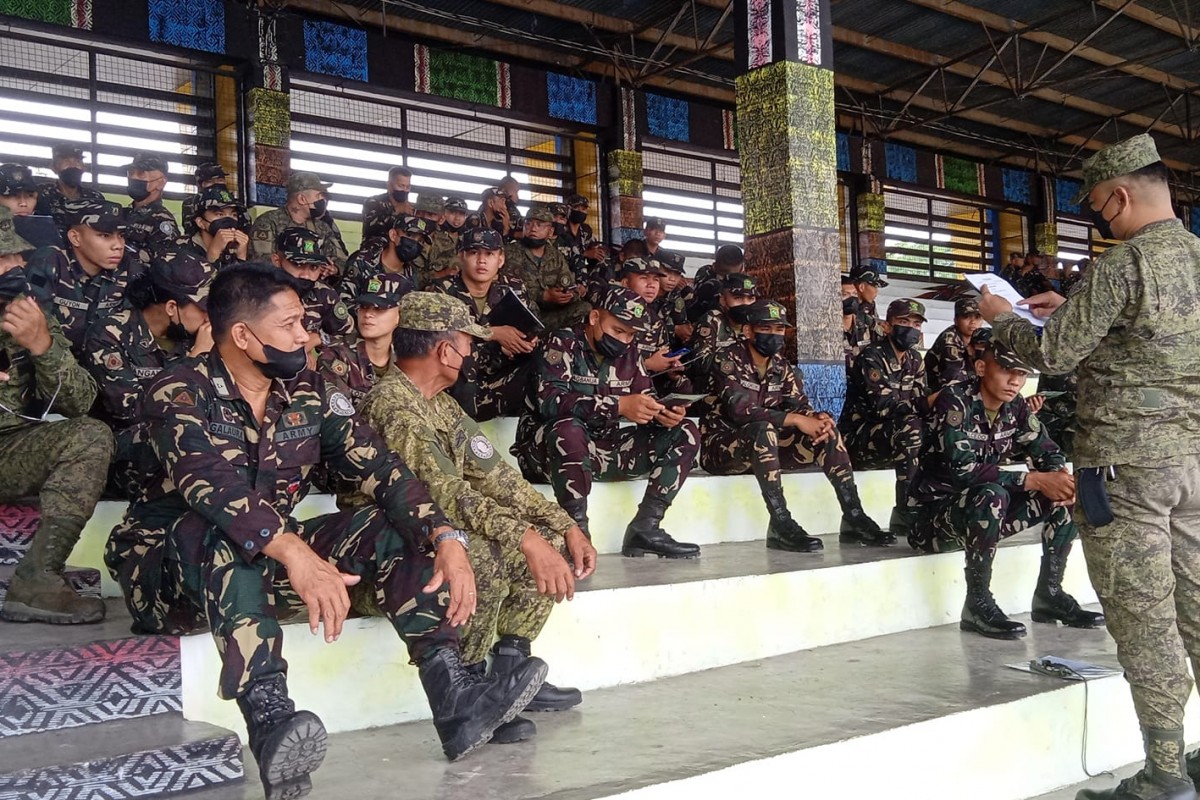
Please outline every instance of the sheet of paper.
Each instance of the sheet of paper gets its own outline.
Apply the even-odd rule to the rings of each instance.
[[[994,273],[973,273],[966,276],[967,283],[979,291],[986,285],[991,293],[1007,300],[1012,304],[1015,313],[1040,328],[1044,326],[1045,321],[1040,319],[1025,307],[1016,304],[1024,298],[1010,283]]]

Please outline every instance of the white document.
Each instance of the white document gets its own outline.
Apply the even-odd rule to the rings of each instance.
[[[992,294],[1008,300],[1013,306],[1013,312],[1040,328],[1044,326],[1045,322],[1032,313],[1027,307],[1016,305],[1024,298],[1010,283],[998,275],[990,273],[973,273],[966,276],[967,282],[978,291],[986,286]]]

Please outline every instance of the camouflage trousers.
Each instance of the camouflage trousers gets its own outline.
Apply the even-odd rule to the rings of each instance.
[[[518,451],[518,460],[525,477],[535,482],[548,481],[553,487],[557,503],[566,510],[585,509],[593,480],[605,481],[628,480],[645,476],[650,480],[645,496],[659,498],[669,505],[678,493],[695,463],[699,448],[699,431],[694,421],[686,419],[673,429],[654,424],[628,426],[606,431],[600,438],[581,420],[569,418],[537,426],[532,446]]]
[[[1060,553],[1076,538],[1077,529],[1068,508],[1054,505],[1045,495],[991,482],[972,486],[947,500],[919,505],[915,508],[916,520],[908,536],[910,545],[915,549],[933,553],[965,550],[967,563],[988,563],[993,560],[999,541],[1043,523],[1043,547]]]
[[[79,530],[91,515],[104,490],[114,447],[112,434],[106,425],[94,419],[85,417],[51,422],[35,423],[0,431],[0,503],[38,496],[42,519],[79,520]]]
[[[781,484],[781,470],[796,469],[816,462],[836,490],[855,485],[850,458],[840,434],[835,430],[833,437],[814,447],[812,438],[793,427],[784,427],[781,432],[770,422],[753,422],[733,430],[702,430],[701,465],[706,472],[716,475],[733,475],[753,471],[763,492]]]
[[[462,656],[465,664],[474,664],[483,661],[496,636],[513,635],[533,641],[540,633],[554,608],[554,599],[539,594],[525,558],[519,551],[505,551],[498,543],[477,537],[473,540],[469,554],[476,581],[477,611],[462,632]],[[548,535],[542,530],[542,535],[566,557],[565,541],[561,535]]]
[[[180,635],[209,626],[222,660],[218,694],[226,700],[241,695],[255,679],[287,672],[280,619],[297,612],[303,606],[280,563],[263,555],[248,563],[235,544],[198,514],[190,511],[169,519],[127,519],[111,533],[104,559],[111,573],[119,582],[138,632]],[[379,507],[369,505],[296,523],[298,535],[317,553],[345,573],[360,575],[373,592],[375,604],[382,610],[406,645],[413,663],[439,648],[458,645],[458,634],[444,619],[450,598],[444,586],[429,595],[421,591],[433,575],[433,560],[428,554],[416,553]]]
[[[517,359],[499,358],[488,362],[487,366],[473,367],[461,372],[458,380],[448,391],[467,415],[479,423],[502,416],[517,416],[527,410],[527,404],[535,389],[535,378],[540,349],[528,355]]]
[[[908,486],[916,473],[922,441],[923,427],[922,419],[917,413],[885,419],[856,419],[841,431],[855,471],[895,468],[897,482],[896,493],[898,506],[904,506]]]
[[[1089,575],[1103,607],[1109,632],[1117,644],[1118,658],[1129,684],[1140,726],[1175,731],[1183,727],[1185,706],[1193,686],[1187,660],[1200,675],[1200,454],[1173,459],[1157,467],[1118,466],[1116,480],[1106,483],[1115,520],[1102,528],[1091,525],[1077,505],[1076,514]]]

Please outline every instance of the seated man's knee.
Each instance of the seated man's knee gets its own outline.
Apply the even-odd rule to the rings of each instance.
[[[83,417],[54,423],[63,426],[60,439],[62,446],[59,451],[59,463],[74,462],[84,459],[97,463],[109,463],[112,459],[115,448],[112,431],[102,422],[89,417]]]
[[[564,418],[549,424],[546,433],[548,443],[560,442],[569,445],[582,445],[586,447],[591,438],[590,434],[585,423],[581,420],[573,418]]]
[[[1003,486],[997,483],[986,483],[973,487],[969,491],[969,496],[973,504],[980,506],[998,506],[1002,509],[1006,509],[1010,499],[1009,491]]]
[[[744,438],[757,444],[777,441],[777,430],[774,424],[768,421],[756,421],[744,424],[741,429],[741,433]]]

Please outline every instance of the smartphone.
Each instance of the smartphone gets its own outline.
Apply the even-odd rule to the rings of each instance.
[[[682,347],[674,351],[667,353],[664,357],[669,359],[680,358],[691,353],[691,348],[687,347]]]

